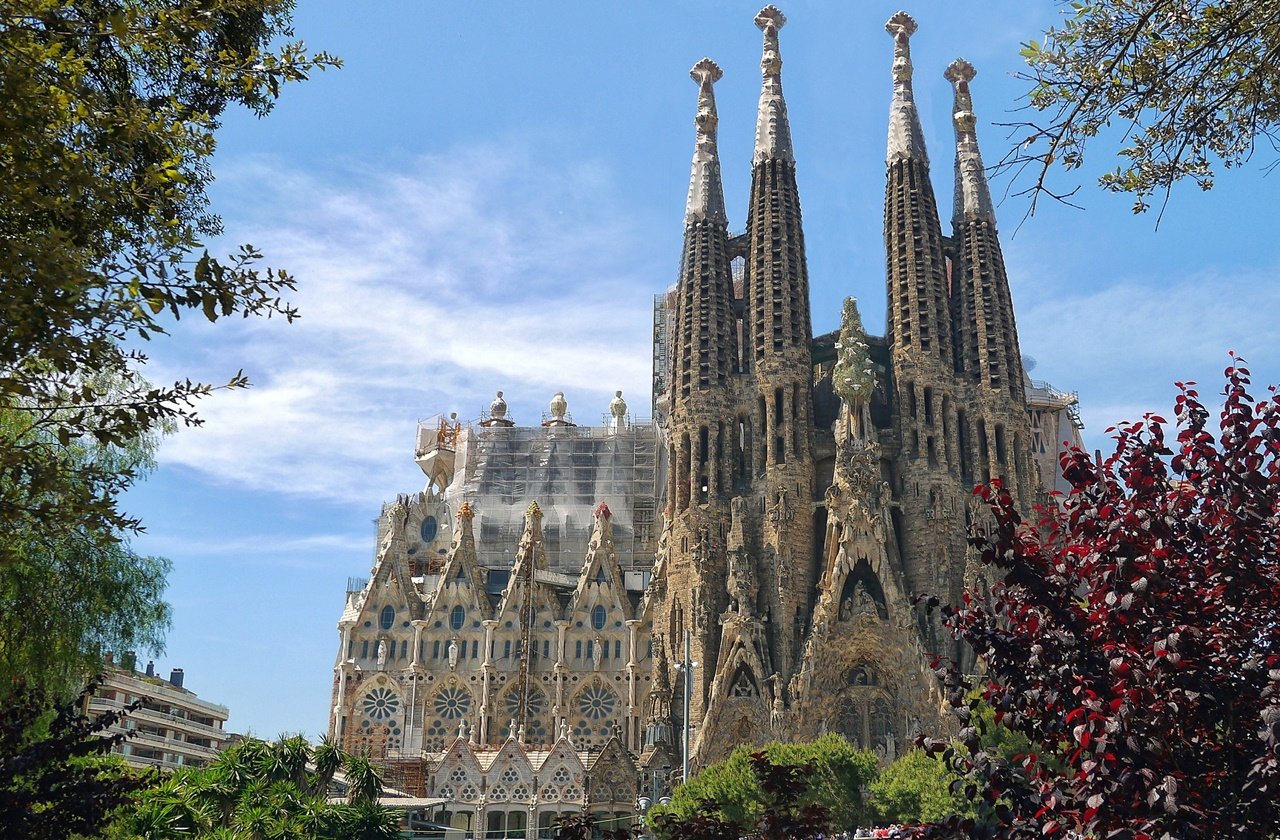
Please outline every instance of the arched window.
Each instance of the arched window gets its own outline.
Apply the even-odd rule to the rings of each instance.
[[[461,630],[465,622],[465,610],[463,606],[459,605],[453,608],[450,617],[450,625],[453,630]]]
[[[602,630],[605,625],[607,617],[606,610],[603,605],[597,605],[592,609],[591,625],[596,630]]]
[[[383,608],[380,617],[380,625],[383,630],[387,630],[391,629],[394,623],[395,615],[395,608],[389,605]]]

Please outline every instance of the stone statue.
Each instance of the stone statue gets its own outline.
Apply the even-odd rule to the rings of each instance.
[[[615,428],[621,428],[624,422],[628,407],[623,397],[623,392],[619,389],[609,406],[610,414],[614,421]]]
[[[377,651],[377,667],[380,669],[385,668],[387,655],[387,644],[385,640],[379,640]]]
[[[599,670],[602,662],[602,644],[607,644],[607,642],[602,643],[599,637],[595,637],[595,643],[592,649],[592,659],[595,670]]]
[[[549,405],[549,408],[553,422],[565,422],[568,406],[567,401],[563,392],[556,392],[553,397]]]
[[[839,621],[848,621],[852,617],[853,603],[853,598],[846,597],[840,604],[839,615]]]
[[[771,710],[771,725],[775,735],[778,734],[782,726],[785,714],[784,704],[780,694],[775,694]]]

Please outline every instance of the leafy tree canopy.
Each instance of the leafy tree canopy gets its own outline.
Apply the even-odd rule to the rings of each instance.
[[[870,784],[871,802],[877,822],[914,825],[926,822],[939,822],[955,815],[966,816],[973,814],[973,808],[959,790],[953,790],[953,784],[958,778],[945,763],[916,748],[900,757],[883,770],[877,779]]]
[[[338,62],[324,53],[311,55],[289,37],[290,0],[11,0],[0,12],[0,198],[0,409],[7,416],[0,437],[0,563],[13,558],[13,535],[40,536],[49,521],[109,545],[138,523],[118,509],[115,497],[135,478],[132,470],[76,457],[78,440],[120,447],[173,421],[196,423],[192,404],[212,387],[187,380],[156,388],[139,378],[142,342],[164,333],[181,315],[194,310],[210,320],[233,315],[297,315],[280,296],[294,286],[288,274],[256,267],[261,256],[249,245],[224,262],[202,251],[202,240],[221,231],[206,194],[219,117],[228,106],[241,105],[260,115],[268,113],[282,85]],[[226,385],[245,385],[238,373]]]
[[[108,651],[162,651],[171,609],[163,599],[170,563],[166,558],[141,556],[130,550],[127,539],[102,541],[86,534],[84,527],[58,527],[14,534],[9,545],[10,562],[0,564],[0,698],[10,678],[20,677],[26,685],[42,689],[61,699],[73,696],[82,688],[86,675],[100,671]],[[155,435],[144,435],[119,446],[100,444],[91,439],[74,441],[63,452],[70,461],[116,471],[125,470],[139,474],[151,467],[156,441]],[[0,410],[0,430],[12,430],[12,425],[25,422],[25,416]]]
[[[1280,832],[1280,499],[1280,395],[1254,401],[1246,368],[1237,360],[1226,370],[1225,400],[1216,422],[1192,383],[1184,383],[1175,403],[1176,443],[1167,445],[1164,419],[1155,415],[1116,428],[1116,452],[1102,460],[1075,449],[1062,455],[1063,474],[1073,488],[1058,506],[1043,508],[1037,529],[1021,520],[1007,492],[984,487],[993,514],[988,532],[973,539],[984,563],[1002,576],[988,600],[969,594],[960,607],[944,608],[947,624],[987,665],[978,700],[957,670],[940,666],[952,707],[963,723],[958,743],[924,738],[923,745],[969,779],[980,817],[967,829],[1004,837],[1055,836],[1073,830],[1092,837],[1131,838],[1271,837]],[[986,750],[981,736],[988,723],[976,710],[983,701],[994,709],[994,721],[1022,734],[1053,762],[1032,753],[1014,762]]]
[[[830,734],[810,743],[770,743],[759,752],[772,767],[793,768],[806,766],[807,770],[797,781],[796,809],[813,805],[820,807],[830,825],[838,830],[861,823],[867,815],[862,790],[878,773],[878,759],[875,754],[858,749],[840,735]],[[669,836],[673,826],[693,821],[700,815],[711,815],[727,824],[738,826],[755,826],[779,808],[770,807],[771,796],[767,790],[770,780],[760,777],[761,767],[754,755],[755,750],[746,746],[736,749],[727,760],[708,766],[675,791],[670,805],[654,807],[650,812],[650,822],[661,836]],[[791,794],[786,785],[777,782],[776,787]]]
[[[397,816],[377,804],[382,791],[382,778],[367,760],[346,754],[328,740],[314,746],[298,735],[269,743],[250,738],[227,749],[206,768],[181,769],[141,793],[137,806],[120,815],[108,836],[114,840],[258,840],[262,838],[291,838],[295,840],[392,840],[399,837]],[[331,804],[328,799],[329,788],[340,771],[348,787],[347,804]]]
[[[106,755],[113,745],[124,739],[124,735],[109,735],[107,731],[129,711],[109,712],[91,719],[81,712],[97,683],[90,683],[79,699],[51,705],[46,693],[20,682],[12,686],[0,706],[0,825],[7,840],[45,840],[79,835],[96,836],[113,810],[131,801],[136,791],[150,782],[150,776],[130,771],[122,762]]]
[[[1033,83],[1029,104],[1044,116],[1013,124],[1020,144],[1003,162],[1033,172],[1031,211],[1042,193],[1065,199],[1076,190],[1053,192],[1046,183],[1054,163],[1070,171],[1084,165],[1087,146],[1118,139],[1120,164],[1099,178],[1106,190],[1134,194],[1134,212],[1146,211],[1153,196],[1167,197],[1173,184],[1187,177],[1204,190],[1213,187],[1215,163],[1231,169],[1249,161],[1260,143],[1275,150],[1280,113],[1280,0],[1063,0],[1064,20],[1040,41],[1028,42],[1022,52],[1030,69],[1021,77]]]

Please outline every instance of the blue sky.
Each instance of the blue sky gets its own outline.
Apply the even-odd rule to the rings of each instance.
[[[423,487],[411,452],[417,419],[449,410],[472,420],[501,388],[517,422],[537,422],[553,392],[563,389],[579,422],[594,422],[620,387],[636,413],[647,415],[651,298],[676,279],[697,92],[686,71],[705,54],[721,63],[719,141],[731,227],[744,224],[759,77],[758,3],[355,3],[301,2],[295,28],[311,47],[340,54],[347,66],[290,89],[267,120],[231,114],[220,136],[212,195],[227,225],[222,250],[250,241],[299,278],[300,322],[185,323],[151,349],[150,378],[224,380],[243,367],[255,387],[212,397],[202,407],[207,424],[166,439],[155,476],[131,493],[127,506],[148,524],[137,550],[171,557],[174,625],[158,668],[185,667],[188,687],[231,708],[230,728],[266,736],[324,731],[345,579],[368,572],[374,551],[373,523],[382,501]],[[1153,216],[1132,216],[1127,198],[1102,194],[1089,179],[1108,166],[1098,149],[1081,179],[1083,211],[1048,204],[1013,235],[1026,203],[1011,196],[998,207],[1023,351],[1038,360],[1033,375],[1080,394],[1089,446],[1105,447],[1107,425],[1171,405],[1174,380],[1197,379],[1214,393],[1230,349],[1248,358],[1258,383],[1280,382],[1278,254],[1264,160],[1222,175],[1214,191],[1179,190],[1157,232]],[[815,333],[836,328],[841,299],[856,295],[869,330],[884,330],[882,205],[891,41],[881,27],[898,6],[872,2],[790,2],[781,41],[811,274]],[[984,157],[994,163],[1011,143],[1000,126],[1022,102],[1018,49],[1059,15],[1050,0],[967,3],[929,1],[908,7],[921,26],[912,41],[916,89],[946,228],[952,184],[951,90],[941,71],[959,55],[979,68],[973,89]]]

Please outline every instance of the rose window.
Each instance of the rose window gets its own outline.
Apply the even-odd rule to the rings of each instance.
[[[505,784],[514,784],[519,781],[519,772],[513,767],[508,767],[501,773],[500,781]]]
[[[467,781],[467,776],[466,770],[460,767],[454,769],[449,776],[449,781],[459,785]]]
[[[369,718],[375,720],[386,720],[399,712],[399,701],[394,692],[388,688],[374,688],[364,698],[362,704],[364,714]]]
[[[568,769],[563,766],[559,766],[554,772],[552,776],[552,782],[562,785],[567,784],[570,780],[570,775]]]
[[[471,701],[469,693],[464,689],[456,687],[448,687],[441,690],[434,700],[435,712],[442,718],[451,720],[461,718],[469,712]]]
[[[530,717],[536,717],[542,714],[546,707],[546,699],[544,694],[536,688],[530,689],[525,695],[517,688],[507,694],[506,703],[506,711],[509,716],[519,719],[521,711],[521,697],[527,697],[525,707]]]
[[[579,697],[578,704],[580,713],[589,719],[598,720],[612,715],[618,699],[610,690],[602,686],[592,686],[583,691]]]

